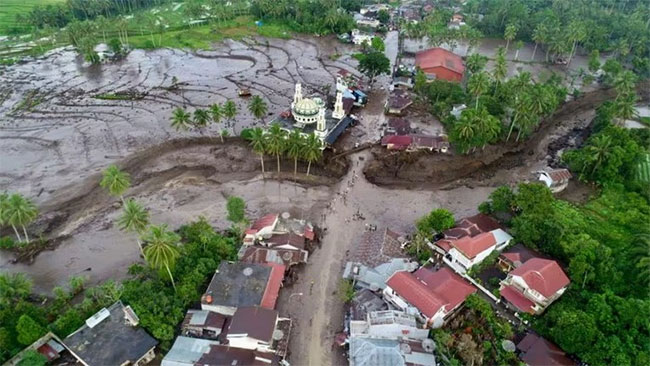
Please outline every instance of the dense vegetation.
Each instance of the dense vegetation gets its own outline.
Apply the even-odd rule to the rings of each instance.
[[[170,281],[166,271],[135,263],[129,270],[130,278],[121,283],[108,281],[99,286],[85,289],[83,278],[71,278],[68,287],[54,287],[51,296],[45,297],[31,293],[31,282],[23,275],[0,274],[0,363],[4,361],[49,331],[63,338],[79,328],[90,315],[120,299],[133,307],[140,319],[140,324],[161,343],[163,349],[169,348],[174,337],[176,326],[182,320],[187,309],[199,300],[204,289],[221,260],[235,260],[238,242],[236,237],[218,235],[202,217],[197,221],[181,227],[179,231],[182,244],[177,246],[179,255],[171,271],[175,280],[175,290]]]
[[[334,34],[349,32],[354,26],[354,22],[352,16],[344,10],[349,9],[358,9],[360,5],[358,1],[351,1],[323,0],[319,1],[301,0],[254,0],[251,4],[251,13],[258,18],[276,21],[283,22],[289,25],[291,29],[300,32],[321,34],[336,33]]]
[[[599,131],[589,139],[583,148],[566,153],[566,158],[580,179],[598,184],[601,190],[598,196],[582,206],[555,199],[547,188],[540,184],[521,184],[515,192],[506,187],[501,187],[491,195],[490,200],[481,206],[481,211],[491,213],[509,224],[517,240],[554,258],[563,263],[572,283],[562,298],[534,322],[534,328],[554,341],[567,352],[574,354],[591,365],[644,365],[650,362],[650,326],[647,320],[650,315],[650,299],[647,294],[650,283],[650,207],[648,200],[648,186],[638,183],[634,170],[643,150],[637,143],[636,132],[625,130],[612,124],[606,106],[599,109]]]
[[[612,52],[621,61],[633,65],[637,73],[648,75],[650,71],[650,30],[650,8],[645,0],[616,1],[612,0],[581,0],[563,1],[541,0],[534,1],[520,0],[469,0],[464,7],[464,11],[469,14],[468,23],[480,29],[484,34],[509,39],[519,39],[538,44],[545,48],[547,54],[571,58],[580,46],[589,52],[594,50]],[[479,13],[484,16],[479,20]]]

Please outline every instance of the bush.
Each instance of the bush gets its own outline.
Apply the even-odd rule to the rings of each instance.
[[[18,362],[17,366],[45,366],[47,363],[47,358],[40,353],[34,350],[27,350],[24,355],[22,359]]]
[[[16,242],[10,237],[6,236],[4,237],[0,237],[0,249],[4,249],[7,250],[12,249],[16,247]]]
[[[354,298],[355,292],[354,286],[352,281],[343,279],[340,282],[339,289],[339,293],[340,299],[346,303],[349,303]]]

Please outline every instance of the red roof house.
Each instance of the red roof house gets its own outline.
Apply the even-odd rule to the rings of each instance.
[[[420,268],[414,273],[402,271],[396,273],[388,279],[384,294],[385,298],[400,309],[405,310],[410,307],[414,307],[418,309],[427,324],[435,328],[442,326],[448,315],[461,305],[468,296],[477,290],[466,282],[447,267],[434,272],[425,268]]]
[[[539,258],[531,258],[522,265],[510,272],[506,278],[501,282],[501,295],[512,305],[518,310],[534,314],[539,314],[554,301],[562,295],[570,283],[569,279],[556,261]],[[521,296],[530,301],[528,302],[522,301]]]
[[[416,66],[420,68],[425,74],[434,75],[438,79],[455,82],[460,82],[463,78],[465,67],[462,59],[460,56],[453,53],[442,48],[434,48],[422,51],[421,51],[416,54]]]
[[[285,267],[284,265],[276,264],[270,264],[271,272],[267,283],[266,288],[263,294],[260,306],[264,308],[270,309],[274,309],[284,277]]]
[[[384,146],[389,150],[405,150],[411,145],[412,141],[412,137],[407,135],[390,135],[388,136],[384,136],[381,141],[381,145]]]

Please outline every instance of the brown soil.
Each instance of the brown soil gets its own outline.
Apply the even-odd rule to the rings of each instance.
[[[466,155],[446,155],[421,152],[411,153],[403,153],[390,151],[378,146],[372,149],[372,160],[365,166],[364,173],[369,181],[377,185],[397,187],[441,188],[462,185],[507,184],[532,178],[530,172],[536,164],[540,168],[545,165],[557,163],[557,156],[569,143],[566,137],[581,131],[588,127],[594,116],[594,108],[605,101],[613,98],[615,91],[611,89],[589,92],[578,99],[564,104],[550,117],[544,120],[539,128],[523,143],[511,142],[507,144],[493,145]],[[650,99],[649,81],[638,85],[640,99],[646,101]],[[530,168],[519,172],[512,170],[518,167]],[[551,143],[564,140],[561,145]]]

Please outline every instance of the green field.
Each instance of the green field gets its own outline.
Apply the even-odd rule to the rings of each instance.
[[[65,0],[0,0],[0,35],[6,35],[11,28],[17,26],[16,17],[17,14],[27,14],[31,9],[37,5],[44,5],[51,3],[61,2]]]

